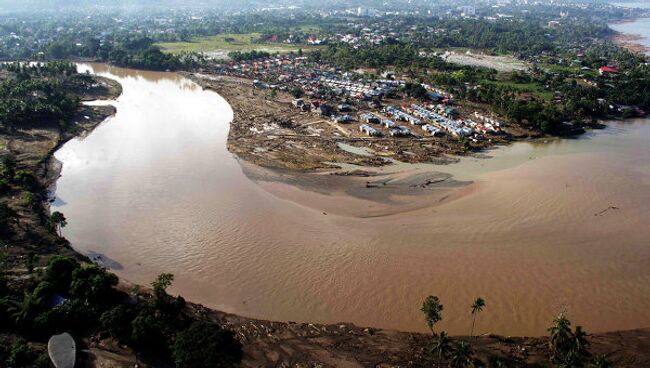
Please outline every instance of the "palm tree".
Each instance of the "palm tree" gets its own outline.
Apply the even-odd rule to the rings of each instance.
[[[472,357],[473,353],[469,344],[465,342],[461,341],[455,345],[452,354],[450,362],[450,366],[454,368],[462,368],[469,367],[473,366]]]
[[[427,324],[431,331],[434,336],[435,334],[434,329],[434,325],[442,319],[442,314],[443,306],[440,302],[439,297],[431,295],[426,298],[422,305],[421,310],[424,313]]]
[[[451,340],[446,332],[441,331],[439,335],[433,339],[433,343],[431,347],[432,352],[437,353],[437,362],[439,368],[441,364],[442,357],[445,357],[452,351]]]
[[[50,219],[50,223],[53,228],[53,229],[57,231],[59,236],[61,236],[61,229],[67,225],[67,221],[65,217],[61,212],[56,211],[51,214]]]
[[[481,312],[486,305],[485,301],[481,297],[477,297],[473,303],[471,307],[471,313],[473,317],[472,322],[470,337],[474,336],[473,335],[474,328],[477,315]]]
[[[566,356],[571,349],[574,337],[570,327],[571,327],[571,322],[561,313],[558,317],[554,319],[553,324],[548,330],[550,334],[549,343],[549,348],[551,352],[551,359],[554,360],[561,359]]]
[[[33,321],[36,311],[37,306],[41,301],[30,293],[25,294],[22,302],[4,297],[1,303],[6,311],[17,327],[22,328],[26,328],[30,326]]]

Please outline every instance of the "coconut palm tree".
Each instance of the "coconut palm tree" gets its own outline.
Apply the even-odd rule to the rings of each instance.
[[[431,347],[431,351],[437,355],[437,364],[439,368],[441,365],[442,358],[445,357],[452,351],[451,340],[446,332],[441,331],[439,335],[433,339],[433,342]]]
[[[450,366],[453,368],[464,368],[473,366],[472,355],[473,353],[469,344],[465,342],[461,341],[454,346],[451,357],[450,362]]]
[[[434,329],[434,325],[442,319],[442,314],[443,306],[440,302],[439,297],[431,295],[426,298],[422,305],[421,310],[424,313],[427,324],[431,331],[434,336],[435,334]]]
[[[549,343],[549,347],[551,354],[551,358],[553,361],[561,359],[569,353],[572,349],[574,336],[571,330],[571,322],[561,313],[558,317],[554,319],[553,324],[548,330],[550,334]]]
[[[477,315],[481,312],[486,305],[485,301],[481,297],[477,297],[473,303],[471,307],[472,321],[471,329],[470,333],[470,337],[474,336],[473,335],[474,328]]]
[[[58,232],[58,235],[61,236],[61,229],[67,225],[67,221],[65,217],[61,212],[56,211],[51,214],[50,219],[49,221],[53,229]]]

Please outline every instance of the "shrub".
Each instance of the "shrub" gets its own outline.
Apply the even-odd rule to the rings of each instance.
[[[9,187],[9,183],[6,179],[2,178],[0,178],[0,194],[2,194],[8,191]]]
[[[153,352],[168,354],[168,345],[165,331],[165,327],[159,319],[153,314],[145,310],[140,313],[131,323],[131,340],[134,346],[135,347],[145,352]]]
[[[52,334],[67,331],[81,335],[85,334],[96,327],[99,316],[96,310],[92,307],[79,300],[71,299],[62,304],[38,314],[34,320],[33,326],[36,333],[44,338]]]
[[[20,170],[15,172],[14,178],[14,182],[19,185],[28,190],[32,190],[38,187],[38,181],[35,176],[31,171],[24,170]]]
[[[131,322],[133,319],[133,313],[125,305],[119,305],[103,313],[100,318],[102,328],[112,337],[122,342],[127,341],[131,335]]]
[[[98,266],[93,264],[85,264],[73,271],[72,276],[72,280],[70,286],[70,296],[83,302],[88,305],[93,306],[103,309],[110,305],[114,295],[114,291],[113,287],[117,285],[118,279],[116,275],[110,273]]]
[[[45,279],[51,283],[55,292],[61,293],[67,295],[69,291],[72,280],[73,272],[80,267],[79,262],[72,258],[63,256],[54,256],[48,261],[48,265],[46,271]]]
[[[38,202],[34,193],[28,191],[28,192],[23,193],[22,200],[22,202],[23,206],[28,207],[34,209],[37,207]]]
[[[235,339],[233,333],[222,329],[217,326],[202,322],[194,322],[189,328],[178,334],[175,342],[173,346],[173,356],[177,368],[216,368],[237,367],[242,357],[242,347],[240,342]]]
[[[10,234],[10,224],[13,220],[15,218],[16,214],[9,206],[4,203],[0,203],[0,234]]]
[[[39,354],[31,350],[26,341],[22,339],[18,339],[12,344],[5,361],[7,367],[16,368],[32,368],[49,367],[49,360],[43,359],[43,354]]]
[[[0,177],[9,180],[13,178],[15,174],[15,167],[16,165],[14,156],[9,155],[5,155],[0,158]]]

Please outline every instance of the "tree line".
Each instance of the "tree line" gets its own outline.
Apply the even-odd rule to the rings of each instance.
[[[3,64],[0,68],[16,74],[16,78],[9,78],[0,83],[0,128],[10,129],[38,125],[51,125],[64,124],[76,111],[79,104],[79,98],[69,92],[69,87],[86,88],[88,81],[81,78],[76,78],[76,67],[69,63],[57,63],[32,65],[19,63]]]
[[[604,355],[594,355],[589,352],[589,346],[588,335],[581,325],[571,329],[571,323],[565,314],[561,313],[553,321],[549,328],[548,349],[549,363],[560,368],[610,368],[614,365]],[[420,309],[424,316],[425,321],[432,334],[428,349],[429,354],[436,362],[437,367],[447,366],[453,368],[463,368],[484,366],[483,362],[476,357],[470,343],[462,340],[454,342],[445,331],[436,332],[435,327],[442,320],[444,307],[440,300],[437,296],[431,295],[424,300]],[[470,306],[470,311],[472,319],[469,337],[471,342],[474,337],[474,329],[478,315],[488,306],[483,298],[477,297]],[[505,358],[497,355],[491,355],[487,366],[494,367],[509,367],[512,363]]]

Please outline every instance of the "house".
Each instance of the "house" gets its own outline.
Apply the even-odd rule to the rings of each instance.
[[[380,123],[380,119],[376,116],[370,113],[365,113],[360,115],[360,120],[367,123],[378,124]]]
[[[392,128],[396,126],[396,123],[392,121],[387,119],[383,119],[381,122],[381,124],[385,126],[387,128]]]
[[[600,75],[611,75],[619,73],[619,71],[618,69],[606,66],[603,66],[598,69]]]
[[[334,122],[339,123],[343,123],[343,124],[352,122],[353,120],[352,116],[348,115],[343,115],[341,116],[333,116],[332,119]]]
[[[402,126],[398,126],[390,130],[390,135],[395,137],[398,136],[409,136],[411,133],[409,129]]]
[[[432,125],[428,124],[426,124],[421,127],[425,132],[430,133],[431,136],[435,136],[441,134],[441,130]]]
[[[382,135],[380,131],[368,125],[364,124],[363,123],[360,127],[360,131],[363,132],[364,132],[369,136],[380,136]]]

